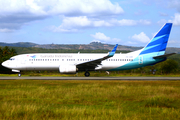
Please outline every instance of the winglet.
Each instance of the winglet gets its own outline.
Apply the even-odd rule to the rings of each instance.
[[[115,53],[118,46],[118,45],[117,43],[111,52],[110,51],[108,57],[110,57],[114,56]]]

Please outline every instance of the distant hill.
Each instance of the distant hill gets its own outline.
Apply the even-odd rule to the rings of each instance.
[[[8,43],[0,42],[0,46],[6,46],[19,47],[33,47],[37,45],[39,44],[37,44],[28,42],[24,42],[12,43]]]
[[[10,43],[6,43],[0,42],[0,46],[4,46],[19,47],[33,47],[37,48],[52,49],[59,49],[76,50],[99,50],[97,49],[102,50],[110,50],[115,46],[111,44],[106,44],[98,42],[92,42],[89,44],[41,44],[43,45],[39,44],[38,44],[27,42]],[[137,47],[129,46],[119,45],[117,49],[118,50],[129,51],[133,51],[143,48],[141,47]],[[176,52],[180,54],[180,48],[179,48],[170,47],[166,49],[166,53],[169,53]]]
[[[27,42],[10,43],[6,43],[0,42],[0,46],[4,46],[19,47],[34,47],[38,48],[53,49],[77,49],[81,50],[79,49],[90,50],[95,50],[99,49],[106,50],[110,50],[115,46],[110,44],[105,44],[98,42],[92,42],[89,44],[38,44]],[[119,45],[117,49],[117,50],[121,50],[132,51],[142,48],[143,47],[137,47],[125,46]]]

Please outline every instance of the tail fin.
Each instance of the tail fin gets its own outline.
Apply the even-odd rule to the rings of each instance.
[[[172,23],[166,23],[160,30],[151,40],[147,45],[148,46],[144,47],[140,54],[140,55],[150,53],[157,52],[157,55],[163,55],[165,52],[167,44],[171,29],[172,25]]]

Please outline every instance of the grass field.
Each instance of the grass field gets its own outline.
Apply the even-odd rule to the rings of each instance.
[[[96,80],[88,81],[64,80],[60,81],[52,80],[0,80],[0,119],[22,119],[26,120],[53,119],[75,119],[80,120],[84,119],[91,120],[117,119],[136,120],[143,120],[150,119],[148,120],[161,119],[173,120],[180,119],[180,81],[94,81]]]

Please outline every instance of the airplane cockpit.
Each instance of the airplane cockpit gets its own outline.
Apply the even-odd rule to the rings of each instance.
[[[3,66],[8,68],[11,69],[15,67],[17,63],[17,59],[15,57],[11,57],[11,58],[3,62],[2,65]]]
[[[12,60],[11,61],[15,60],[15,58],[11,58],[8,60]]]

